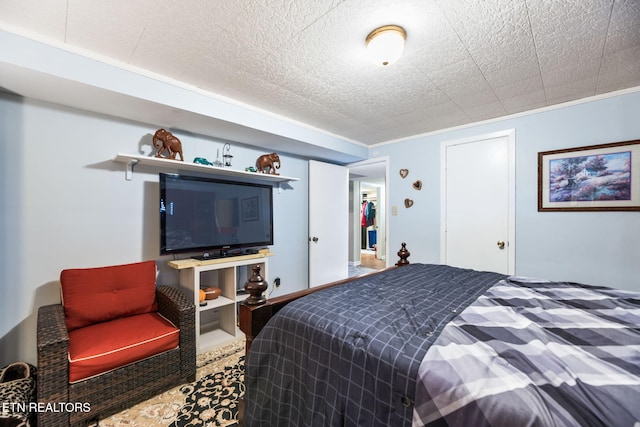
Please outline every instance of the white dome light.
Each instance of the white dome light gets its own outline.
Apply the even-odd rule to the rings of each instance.
[[[402,54],[406,37],[406,32],[402,27],[394,25],[385,25],[374,30],[366,37],[366,44],[369,55],[372,61],[379,66],[387,66],[397,61]]]

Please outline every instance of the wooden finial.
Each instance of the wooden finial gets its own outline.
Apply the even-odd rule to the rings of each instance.
[[[258,263],[252,267],[253,272],[251,277],[246,281],[244,285],[244,289],[249,293],[249,297],[244,301],[248,305],[260,305],[265,303],[266,299],[263,295],[264,291],[268,288],[268,282],[261,277],[260,272],[261,267]]]
[[[396,266],[400,266],[409,265],[409,261],[406,259],[410,256],[410,252],[406,249],[406,243],[403,242],[401,245],[401,248],[397,253],[400,259],[396,264]]]

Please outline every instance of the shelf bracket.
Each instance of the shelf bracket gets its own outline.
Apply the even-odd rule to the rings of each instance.
[[[139,161],[136,159],[130,159],[128,163],[126,164],[125,175],[125,180],[127,181],[131,181],[133,177],[133,171],[134,167]]]

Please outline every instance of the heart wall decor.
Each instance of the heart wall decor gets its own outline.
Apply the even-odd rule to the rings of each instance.
[[[422,189],[422,181],[420,180],[416,180],[412,185],[414,189],[418,190],[418,191]]]
[[[399,173],[400,175],[403,179],[407,177],[409,173],[409,170],[407,169],[400,169]]]
[[[404,201],[405,208],[409,208],[413,206],[414,203],[412,199],[406,198]]]

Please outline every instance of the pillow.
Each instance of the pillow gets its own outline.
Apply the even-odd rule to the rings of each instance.
[[[62,271],[60,280],[61,286],[62,304],[64,308],[66,326],[69,331],[85,326],[118,318],[157,311],[156,290],[156,266],[154,260],[130,264],[95,268],[77,269],[69,269]]]

